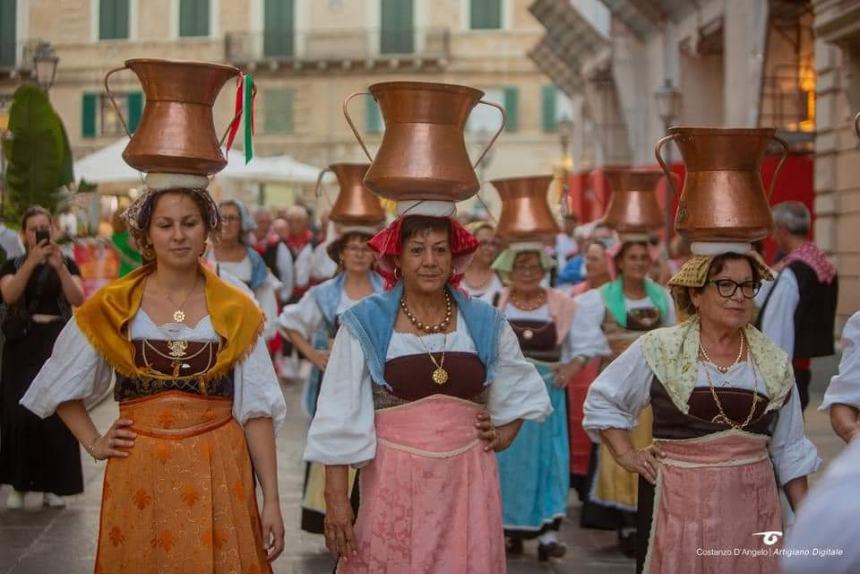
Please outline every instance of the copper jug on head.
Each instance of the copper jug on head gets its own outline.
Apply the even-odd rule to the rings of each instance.
[[[402,81],[372,84],[367,92],[356,92],[344,100],[343,109],[346,120],[371,163],[364,182],[369,189],[380,196],[393,201],[412,200],[430,200],[459,201],[467,199],[477,193],[480,187],[474,167],[478,165],[503,129],[505,122],[505,111],[500,105],[480,99],[484,92],[465,86],[448,84]],[[348,112],[349,101],[359,95],[371,95],[379,105],[385,124],[385,129],[380,147],[375,158],[371,156]],[[498,108],[502,118],[501,125],[473,166],[467,153],[464,136],[465,125],[471,111],[479,103]]]
[[[507,242],[538,241],[554,237],[561,230],[550,209],[548,201],[548,191],[554,177],[550,175],[491,180],[491,184],[498,190],[502,205],[496,232],[498,237]]]
[[[676,143],[686,166],[686,175],[675,221],[675,230],[688,241],[754,242],[770,235],[773,222],[768,201],[788,152],[788,144],[776,136],[774,128],[742,129],[674,127],[655,145],[655,154],[674,191],[676,191],[668,169],[660,153],[664,144],[671,140]],[[783,145],[784,153],[776,169],[767,194],[764,189],[760,172],[761,161],[771,139]]]
[[[317,197],[322,193],[320,185],[325,174],[330,172],[335,174],[339,185],[339,193],[330,211],[329,218],[334,223],[350,226],[375,226],[381,224],[385,219],[385,214],[379,199],[366,188],[362,182],[369,167],[367,163],[335,163],[321,171],[317,181],[316,190]]]
[[[604,216],[605,222],[620,234],[647,233],[662,226],[662,218],[660,209],[656,196],[656,187],[664,175],[660,169],[614,168],[607,168],[603,170],[612,192],[609,205]]]
[[[220,142],[215,133],[213,117],[213,106],[217,96],[226,82],[241,72],[236,67],[218,64],[152,59],[133,59],[125,61],[125,66],[109,71],[104,80],[105,88],[131,141],[123,152],[123,159],[132,167],[146,173],[159,172],[210,175],[223,169],[227,162],[220,148]],[[132,136],[110,89],[109,80],[112,74],[128,68],[137,75],[145,92],[146,102],[140,123]]]

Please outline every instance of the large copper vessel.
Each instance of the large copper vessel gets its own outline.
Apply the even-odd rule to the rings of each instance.
[[[362,182],[369,167],[367,163],[335,163],[321,171],[317,181],[317,196],[321,193],[320,184],[325,174],[331,172],[335,174],[339,185],[339,193],[331,209],[329,216],[330,220],[341,225],[374,226],[382,223],[385,219],[385,213],[378,197],[373,194],[364,186]]]
[[[468,156],[464,136],[465,125],[471,111],[479,103],[495,107],[500,111],[502,118],[500,127],[474,165],[478,164],[495,141],[504,126],[504,109],[496,103],[481,100],[483,92],[469,87],[449,84],[397,81],[371,85],[368,92],[355,92],[344,101],[343,110],[348,123],[371,163],[364,182],[367,187],[379,196],[392,200],[439,200],[458,201],[466,199],[477,193],[480,187],[473,165]],[[352,98],[363,94],[372,96],[380,107],[385,124],[385,129],[380,147],[374,159],[370,153],[349,115],[348,104]]]
[[[499,238],[506,242],[533,241],[552,238],[559,232],[560,228],[550,209],[548,201],[548,190],[554,178],[550,175],[535,176],[492,180],[492,184],[498,191],[501,201],[501,212],[496,231]]]
[[[619,233],[647,233],[662,226],[662,215],[656,196],[656,187],[665,174],[659,169],[615,168],[605,168],[603,172],[612,191],[610,202],[603,220]]]
[[[212,175],[225,167],[227,162],[220,149],[220,142],[216,135],[213,118],[213,104],[226,81],[240,73],[236,67],[218,64],[150,59],[132,59],[126,61],[124,66],[110,71],[104,78],[105,88],[131,140],[123,153],[123,158],[131,166],[145,173],[158,172]],[[140,123],[132,136],[110,89],[109,80],[112,74],[128,68],[137,75],[145,93],[146,103]]]
[[[674,227],[680,235],[689,241],[711,241],[750,242],[762,239],[769,235],[773,222],[768,201],[788,152],[788,145],[775,135],[774,128],[740,129],[674,127],[655,145],[655,155],[674,190],[674,184],[660,152],[664,144],[673,139],[679,149],[687,169]],[[762,159],[771,140],[775,140],[783,146],[784,152],[774,174],[769,191],[765,193],[760,171]]]

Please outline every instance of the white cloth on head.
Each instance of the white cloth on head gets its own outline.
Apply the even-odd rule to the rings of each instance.
[[[769,338],[791,358],[794,354],[795,336],[795,328],[794,317],[800,298],[799,288],[795,274],[790,268],[785,268],[779,273],[774,281],[764,282],[754,301],[759,308],[766,304],[760,322],[762,333]]]
[[[637,340],[625,351],[604,369],[590,387],[585,401],[583,427],[596,443],[600,440],[599,431],[607,428],[631,429],[635,427],[639,414],[650,402],[651,385],[655,375],[646,361],[641,344],[641,340]],[[811,474],[817,470],[821,462],[815,447],[804,434],[804,425],[797,388],[793,385],[788,402],[779,410],[776,426],[769,442],[769,451],[778,480],[783,485],[793,479]],[[757,389],[760,394],[767,396],[762,377],[748,360],[732,366],[725,375],[718,371],[714,365],[697,362],[698,369],[696,388],[709,388],[708,375],[715,388],[754,390],[758,381]]]
[[[456,203],[452,201],[430,200],[405,200],[396,202],[396,212],[397,216],[419,215],[433,217],[455,217],[457,213]]]
[[[348,464],[359,468],[375,458],[376,442],[374,419],[373,385],[361,344],[345,327],[338,331],[323,379],[316,414],[309,429],[304,460],[333,465]],[[500,337],[495,381],[489,386],[487,408],[495,425],[503,425],[518,419],[542,420],[553,411],[543,381],[533,366],[523,357],[515,333],[506,322]],[[448,352],[476,352],[474,344],[462,317],[458,312],[456,331],[446,334],[434,334],[421,337],[408,333],[393,332],[386,359],[415,354],[424,355],[444,349]]]
[[[102,395],[109,387],[113,371],[81,331],[74,317],[66,324],[58,338],[51,354],[19,403],[43,419],[53,414],[61,403],[72,400],[86,400]],[[285,420],[286,405],[263,338],[259,337],[251,353],[235,365],[233,372],[234,383],[233,416],[243,425],[251,418],[272,417],[276,433]],[[192,328],[181,324],[170,324],[157,326],[141,309],[130,322],[129,331],[131,339],[210,341],[218,340],[208,315]]]
[[[834,404],[844,404],[860,409],[860,311],[853,314],[846,323],[842,335],[842,354],[839,366],[838,374],[832,377],[819,410],[826,411]]]

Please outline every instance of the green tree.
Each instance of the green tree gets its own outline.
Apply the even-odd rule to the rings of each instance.
[[[5,216],[8,221],[15,222],[28,206],[39,204],[53,212],[65,196],[64,186],[74,181],[72,154],[67,135],[62,122],[45,93],[34,84],[24,84],[16,90],[9,113],[9,136],[3,141],[3,150],[6,160],[6,187]]]

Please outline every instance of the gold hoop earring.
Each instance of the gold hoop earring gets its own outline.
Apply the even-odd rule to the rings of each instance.
[[[398,280],[402,278],[402,273],[400,269],[400,268],[395,266],[394,269],[394,276],[396,280]]]

